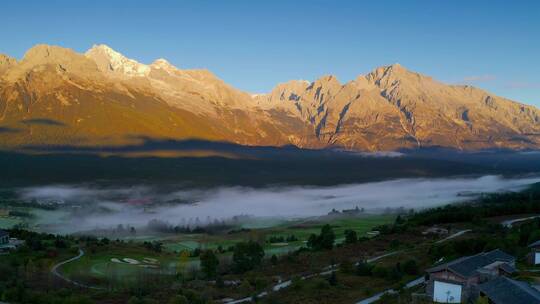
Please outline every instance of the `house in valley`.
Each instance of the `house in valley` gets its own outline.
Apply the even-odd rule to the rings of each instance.
[[[17,248],[23,244],[24,244],[24,241],[16,239],[17,238],[10,238],[10,236],[8,232],[3,230],[0,230],[0,254],[2,254],[8,252]]]
[[[536,265],[540,264],[540,241],[537,241],[532,243],[528,246],[530,249],[531,250],[528,256],[528,260],[530,264],[535,265]]]
[[[477,254],[477,255],[463,257],[447,263],[431,268],[427,270],[427,277],[426,292],[433,301],[437,303],[459,303],[466,302],[477,297],[479,293],[478,286],[483,283],[494,279],[498,277],[512,274],[515,270],[515,258],[512,256],[498,249],[491,251]]]
[[[0,245],[5,245],[9,243],[9,235],[6,231],[2,230],[0,230]]]
[[[540,304],[540,292],[531,286],[526,282],[514,280],[503,276],[479,285],[479,297],[482,298],[487,299],[487,303],[496,304]]]

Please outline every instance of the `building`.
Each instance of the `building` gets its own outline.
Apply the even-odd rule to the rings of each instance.
[[[536,265],[540,264],[540,241],[535,241],[537,242],[532,243],[528,246],[531,250],[531,251],[528,256],[528,260],[530,264],[535,265]]]
[[[487,302],[491,304],[540,304],[540,292],[532,287],[527,283],[522,281],[517,281],[503,276],[487,282],[479,286],[479,297],[489,300]]]
[[[9,235],[6,231],[2,230],[0,230],[0,245],[5,245],[9,243]]]
[[[515,272],[515,258],[512,256],[498,249],[492,251],[481,253],[476,255],[463,257],[445,264],[434,267],[427,270],[427,276],[426,292],[433,301],[437,303],[459,303],[466,302],[477,297],[479,292],[478,287],[481,284],[501,276],[508,275]]]

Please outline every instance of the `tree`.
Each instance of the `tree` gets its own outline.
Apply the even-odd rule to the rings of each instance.
[[[310,235],[307,242],[307,246],[312,249],[317,250],[319,249],[319,239],[317,235],[315,234],[310,234]]]
[[[275,266],[276,264],[277,266],[278,260],[278,259],[276,255],[274,254],[272,255],[270,261],[271,259],[271,264]]]
[[[342,262],[339,267],[341,272],[344,273],[348,274],[353,272],[353,265],[350,261],[346,260]]]
[[[475,304],[488,304],[489,302],[488,298],[486,297],[478,297],[478,298],[475,302]]]
[[[307,243],[308,247],[314,250],[330,250],[333,248],[335,240],[335,235],[330,225],[326,224],[321,228],[321,232],[318,236],[314,234],[310,235]]]
[[[127,303],[130,304],[140,304],[142,301],[138,298],[134,296],[132,296],[128,301]]]
[[[185,272],[185,266],[187,265],[189,258],[190,254],[187,250],[183,250],[180,254],[179,260],[177,263],[177,267],[176,271],[177,275],[186,273]]]
[[[247,242],[241,242],[237,244],[234,249],[233,256],[233,270],[238,273],[242,273],[253,269],[261,264],[264,256],[264,250],[258,243],[253,241]]]
[[[338,282],[337,279],[337,277],[336,272],[332,272],[329,278],[328,279],[329,284],[332,286],[336,286]]]
[[[371,276],[372,274],[372,269],[373,267],[369,264],[365,262],[362,261],[358,263],[356,270],[357,275],[362,276]]]
[[[345,244],[353,244],[357,242],[358,240],[357,234],[356,231],[352,230],[346,230],[344,231],[345,237]]]
[[[372,269],[372,273],[375,277],[384,278],[387,276],[388,272],[388,271],[385,267],[381,266],[376,266]]]
[[[181,295],[175,295],[177,296],[173,296],[168,302],[168,304],[189,304],[188,300],[185,296]]]
[[[395,267],[391,268],[387,273],[387,278],[392,281],[399,281],[402,277],[403,275],[400,269],[400,265],[398,262]]]
[[[402,268],[405,273],[409,275],[414,275],[418,273],[418,267],[416,261],[412,259],[409,259],[411,260],[407,260],[403,265]]]
[[[321,229],[320,240],[321,238],[321,248],[330,250],[333,248],[335,240],[335,235],[333,231],[333,230],[329,224],[325,224]]]
[[[216,287],[221,288],[225,287],[225,283],[222,277],[220,276],[219,275],[216,279]]]
[[[215,277],[219,263],[219,260],[215,254],[212,250],[206,250],[201,253],[200,258],[201,266],[202,270],[207,277],[207,278],[211,278]]]
[[[250,293],[254,290],[253,289],[251,285],[248,280],[243,280],[240,285],[239,288],[243,293]]]

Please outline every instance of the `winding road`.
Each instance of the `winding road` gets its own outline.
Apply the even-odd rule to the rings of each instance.
[[[534,215],[536,216],[532,216],[520,218],[510,220],[506,220],[500,223],[505,227],[510,228],[511,228],[514,223],[520,222],[528,220],[535,219],[540,217],[540,215]]]
[[[79,254],[76,256],[67,260],[61,262],[53,266],[52,270],[51,268],[51,273],[57,277],[69,283],[80,287],[99,290],[105,289],[104,288],[92,286],[77,282],[68,278],[61,273],[59,272],[59,268],[66,264],[77,260],[84,256],[85,252],[80,248],[79,249]]]

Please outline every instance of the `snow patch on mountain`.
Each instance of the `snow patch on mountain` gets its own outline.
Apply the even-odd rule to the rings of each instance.
[[[152,68],[161,69],[169,73],[173,73],[179,70],[178,69],[177,67],[173,65],[165,59],[164,58],[160,58],[156,60],[150,65]]]
[[[151,69],[149,66],[128,58],[104,44],[95,45],[85,53],[85,56],[94,60],[102,70],[105,69],[106,71],[123,75],[130,77],[143,77],[147,76]]]

